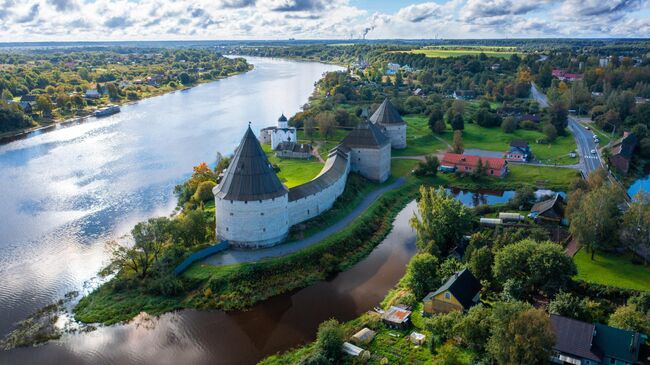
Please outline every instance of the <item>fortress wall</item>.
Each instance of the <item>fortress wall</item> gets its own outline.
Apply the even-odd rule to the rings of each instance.
[[[406,123],[401,125],[388,125],[382,126],[385,128],[387,136],[390,138],[392,148],[399,149],[406,148],[407,145],[406,140]]]
[[[361,175],[373,181],[382,182],[386,181],[390,175],[391,153],[391,145],[387,144],[379,149],[361,148],[351,148],[351,167],[352,171],[357,172]]]
[[[264,247],[271,246],[282,241],[288,235],[289,221],[287,209],[288,195],[283,196],[268,200],[246,202],[226,200],[215,198],[216,208],[216,228],[217,240],[228,240],[232,246],[250,248]]]
[[[350,169],[349,158],[342,154],[335,153],[329,157],[324,168],[316,178],[309,182],[294,188],[290,189],[288,206],[289,222],[290,226],[297,224],[317,216],[321,214],[332,207],[335,201],[343,192],[345,188],[347,179]]]

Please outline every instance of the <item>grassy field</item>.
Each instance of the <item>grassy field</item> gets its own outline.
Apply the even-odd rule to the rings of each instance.
[[[408,51],[405,53],[423,54],[427,57],[434,58],[442,58],[463,56],[470,55],[474,56],[483,53],[488,56],[493,57],[509,58],[513,54],[517,53],[513,47],[498,47],[476,46],[441,46],[439,47],[430,47]]]
[[[552,144],[537,144],[536,140],[544,138],[544,134],[538,131],[518,129],[512,134],[505,133],[499,128],[485,128],[473,123],[465,123],[465,128],[463,131],[463,142],[465,148],[476,148],[491,151],[503,151],[504,153],[508,150],[510,141],[514,139],[522,139],[528,141],[531,147],[533,153],[537,159],[545,163],[552,164],[573,164],[578,162],[578,158],[572,158],[567,154],[576,149],[575,140],[571,134],[557,138]],[[451,144],[453,138],[453,134],[451,130],[447,130],[441,136]]]
[[[530,186],[536,188],[546,188],[561,191],[565,191],[571,181],[579,175],[577,170],[566,168],[559,168],[525,165],[510,165],[508,174],[505,178],[485,177],[479,180],[474,180],[469,177],[462,178],[450,173],[439,173],[435,178],[420,178],[409,174],[418,164],[418,160],[393,159],[391,165],[391,169],[394,176],[407,176],[407,181],[411,181],[433,185],[450,186],[467,189],[489,189],[512,190],[525,186]]]
[[[405,116],[403,118],[407,124],[407,148],[399,150],[392,150],[392,156],[410,156],[431,154],[436,152],[437,150],[446,149],[447,145],[435,137],[428,126],[428,120],[426,116],[415,115],[413,116]]]
[[[621,255],[606,254],[596,253],[593,262],[590,258],[590,253],[581,248],[574,257],[574,261],[577,267],[579,273],[575,278],[586,282],[618,287],[646,291],[650,291],[650,266],[646,266],[632,263],[632,259],[631,254]]]
[[[280,168],[280,172],[277,174],[281,181],[289,188],[302,184],[311,180],[316,177],[323,167],[325,165],[314,158],[309,160],[278,158],[273,152],[270,145],[262,145],[262,146],[272,164],[277,164]]]

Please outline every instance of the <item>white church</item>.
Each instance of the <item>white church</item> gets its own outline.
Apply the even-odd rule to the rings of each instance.
[[[272,126],[264,128],[260,131],[260,142],[264,144],[270,144],[272,149],[276,150],[281,143],[286,142],[297,142],[297,131],[295,127],[291,127],[288,125],[288,121],[286,117],[282,114],[279,118],[277,122],[277,126]]]

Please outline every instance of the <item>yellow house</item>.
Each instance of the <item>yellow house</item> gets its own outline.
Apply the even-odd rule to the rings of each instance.
[[[430,315],[436,313],[447,313],[453,311],[464,311],[480,302],[480,293],[481,287],[480,283],[467,268],[454,274],[437,290],[428,294],[423,300],[424,304],[424,313]]]

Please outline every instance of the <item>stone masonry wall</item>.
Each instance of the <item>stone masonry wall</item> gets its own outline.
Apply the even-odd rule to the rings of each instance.
[[[351,170],[371,180],[379,182],[383,182],[388,179],[390,174],[391,152],[391,145],[388,144],[379,149],[351,148]]]
[[[259,200],[245,202],[226,200],[215,198],[216,208],[216,232],[218,240],[228,240],[231,245],[238,247],[253,248],[271,246],[282,241],[288,235],[289,221],[287,209],[288,201],[288,196],[286,195],[272,199],[259,201]]]

